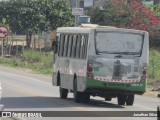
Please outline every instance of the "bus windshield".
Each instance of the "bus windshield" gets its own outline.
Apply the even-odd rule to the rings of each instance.
[[[115,31],[113,32],[97,32],[96,39],[96,50],[97,54],[105,53],[110,54],[123,54],[140,55],[141,53],[143,41],[143,35],[139,34],[131,33],[119,32],[115,32]]]

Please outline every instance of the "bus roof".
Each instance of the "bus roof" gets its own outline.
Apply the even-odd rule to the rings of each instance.
[[[130,33],[128,32],[134,33],[145,34],[143,33],[147,31],[145,31],[132,29],[120,28],[119,28],[112,26],[100,26],[96,24],[82,24],[78,27],[61,27],[57,28],[57,32],[68,33],[90,33],[91,30],[103,31],[107,31],[105,30],[110,31],[119,31],[126,32]]]
[[[105,29],[110,28],[117,28],[113,26],[100,26],[97,24],[81,24],[80,27],[91,28],[107,28]]]
[[[77,27],[59,27],[58,29],[57,27],[57,32],[70,33],[89,33],[91,30],[91,28],[87,28]]]

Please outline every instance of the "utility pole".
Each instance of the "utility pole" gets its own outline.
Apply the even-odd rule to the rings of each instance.
[[[78,25],[79,17],[78,15],[75,15],[75,27]],[[79,8],[79,0],[76,0],[76,8]]]

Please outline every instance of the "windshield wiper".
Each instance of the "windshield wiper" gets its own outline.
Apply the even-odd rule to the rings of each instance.
[[[116,54],[123,54],[132,55],[136,55],[140,53],[138,52],[119,52]]]
[[[102,52],[97,52],[100,53],[104,53],[113,54],[117,54],[121,55],[121,54],[134,55],[139,55],[141,53],[137,52],[110,52],[104,51]]]
[[[121,58],[123,56],[121,55],[116,55],[115,58]]]

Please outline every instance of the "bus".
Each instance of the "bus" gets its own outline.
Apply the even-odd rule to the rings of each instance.
[[[128,105],[132,106],[134,102],[135,94],[143,95],[146,91],[147,83],[147,69],[149,50],[149,39],[148,32],[139,30],[119,28],[108,26],[100,26],[96,25],[92,26],[84,26],[86,25],[78,27],[63,27],[57,28],[57,32],[54,47],[54,62],[53,67],[52,84],[55,86],[59,86],[60,90],[60,98],[67,99],[68,93],[71,92],[73,93],[73,97],[75,102],[80,102],[85,103],[89,102],[91,96],[98,96],[103,98],[107,101],[111,101],[113,98],[117,98],[118,105]]]

